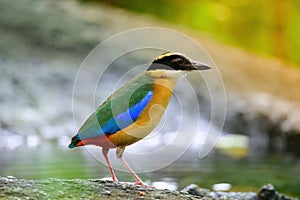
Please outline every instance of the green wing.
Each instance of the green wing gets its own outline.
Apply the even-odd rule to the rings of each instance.
[[[79,130],[78,135],[80,139],[85,139],[89,138],[103,135],[108,134],[112,134],[117,131],[133,123],[134,121],[145,107],[150,100],[152,96],[152,91],[154,79],[150,77],[145,73],[143,73],[132,80],[118,90],[113,94],[100,106],[97,109],[87,120]]]

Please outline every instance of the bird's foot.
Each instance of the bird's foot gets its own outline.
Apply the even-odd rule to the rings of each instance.
[[[137,181],[135,182],[122,182],[122,183],[130,185],[143,186],[141,187],[153,188],[153,189],[156,187],[147,184],[141,181]]]
[[[149,188],[155,188],[155,187],[147,184],[141,181],[137,181],[133,184],[136,185],[137,185]]]
[[[112,177],[112,181],[115,182],[119,182],[117,178],[116,177]]]

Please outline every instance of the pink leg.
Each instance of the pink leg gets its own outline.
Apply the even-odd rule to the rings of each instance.
[[[146,184],[142,182],[142,181],[135,173],[128,164],[122,157],[118,158],[120,159],[129,171],[134,178],[136,182],[134,183],[137,185],[146,185]]]
[[[134,178],[136,182],[135,181],[135,185],[140,185],[148,187],[150,187],[155,188],[152,186],[150,186],[144,183],[135,173],[124,159],[122,158],[125,147],[126,146],[119,146],[118,148],[117,146],[116,154],[117,158],[121,160],[125,166],[129,171]]]
[[[116,177],[114,172],[112,168],[109,160],[107,155],[109,150],[110,149],[102,148],[102,153],[106,161],[106,162],[108,165],[112,178],[112,179],[114,182],[118,182],[118,181],[117,177]]]

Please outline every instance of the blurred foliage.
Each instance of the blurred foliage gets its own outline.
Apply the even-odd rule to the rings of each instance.
[[[274,56],[282,60],[300,65],[300,41],[299,37],[300,33],[300,1],[292,0],[241,0],[237,1],[233,0],[218,0],[214,1],[206,0],[190,0],[186,1],[176,0],[163,0],[159,1],[155,0],[142,1],[138,0],[81,0],[85,2],[90,1],[98,1],[123,8],[142,13],[149,13],[154,15],[161,19],[174,23],[190,27],[228,44],[239,46],[248,50],[267,56]]]

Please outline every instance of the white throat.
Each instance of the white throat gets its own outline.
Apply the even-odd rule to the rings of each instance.
[[[186,77],[188,73],[188,71],[174,70],[156,69],[158,70],[151,70],[147,71],[148,75],[154,78],[171,79],[176,79],[177,81],[182,79]]]

